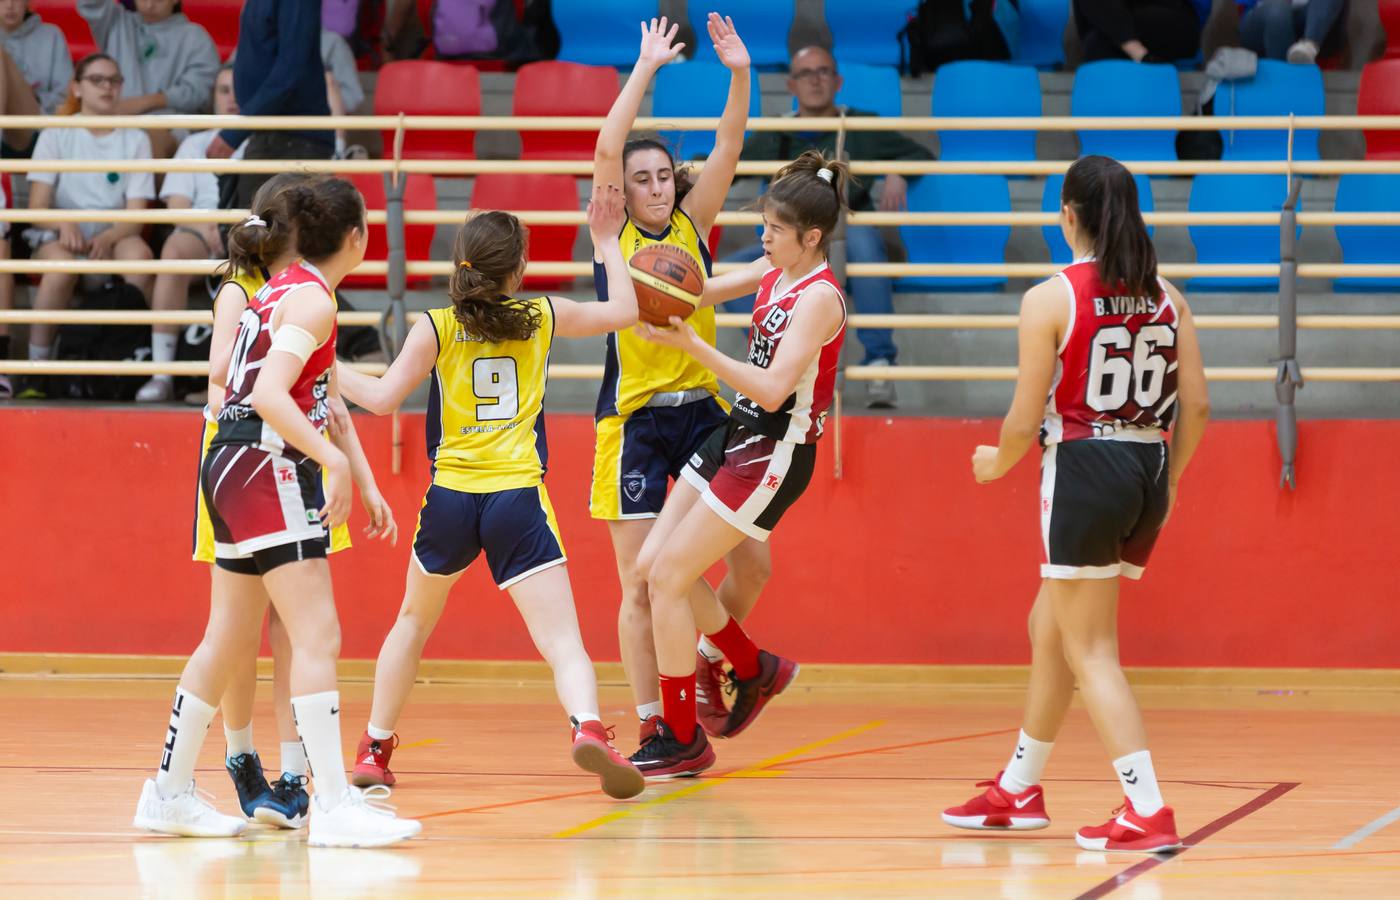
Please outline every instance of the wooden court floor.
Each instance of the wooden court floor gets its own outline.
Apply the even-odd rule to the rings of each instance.
[[[1083,711],[1075,709],[1044,779],[1052,827],[1020,836],[958,832],[941,824],[937,812],[966,798],[1001,767],[1018,724],[1019,691],[999,689],[795,686],[740,740],[720,743],[713,777],[649,788],[637,802],[611,802],[567,762],[567,730],[547,686],[465,683],[419,686],[402,723],[394,801],[402,812],[425,820],[422,838],[387,851],[309,850],[299,835],[253,827],[239,840],[191,840],[143,836],[128,825],[142,780],[158,761],[173,682],[12,678],[0,680],[0,790],[6,812],[0,827],[0,897],[559,897],[706,896],[1122,898],[1228,897],[1400,897],[1400,696],[1392,691],[1143,690],[1155,760],[1188,848],[1171,858],[1085,853],[1072,842],[1076,827],[1105,820],[1121,794]],[[217,719],[200,762],[199,781],[226,813],[234,811],[233,790],[221,767],[222,737]],[[636,739],[623,688],[604,688],[605,717],[619,724],[619,744],[629,752]],[[347,742],[355,740],[368,712],[369,687],[359,683],[343,691]],[[276,763],[276,737],[264,683],[254,733],[269,766]]]

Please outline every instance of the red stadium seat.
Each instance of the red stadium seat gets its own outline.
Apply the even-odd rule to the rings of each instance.
[[[1378,5],[1379,18],[1386,35],[1387,41],[1384,53],[1384,58],[1389,59],[1400,58],[1400,0],[1379,0]]]
[[[471,196],[471,208],[476,209],[493,209],[510,211],[541,210],[577,211],[579,207],[577,188],[574,177],[556,174],[485,173],[476,177]],[[529,227],[529,259],[538,262],[566,262],[571,260],[579,229],[578,225],[537,225]],[[525,279],[524,286],[537,290],[557,289],[570,283],[573,279],[557,276],[532,276]]]
[[[78,12],[74,0],[30,0],[29,7],[31,11],[39,15],[42,20],[59,28],[63,33],[68,45],[70,54],[75,64],[84,57],[99,50],[87,22]]]
[[[1400,59],[1385,59],[1367,64],[1362,71],[1358,90],[1357,115],[1400,115]],[[1366,146],[1366,159],[1379,160],[1389,160],[1400,159],[1400,131],[1392,130],[1364,130]]]
[[[545,61],[524,65],[517,71],[513,101],[513,116],[606,116],[619,91],[617,70],[611,67],[591,66],[567,62]],[[598,132],[571,132],[521,131],[522,159],[551,159],[592,160]]]
[[[440,115],[479,116],[481,111],[480,79],[477,70],[470,66],[433,61],[407,60],[385,64],[380,70],[374,97],[374,114],[379,115]],[[474,159],[474,131],[432,131],[412,130],[405,133],[403,151],[404,159]],[[384,131],[384,157],[392,157],[394,131]]]
[[[404,210],[436,210],[436,195],[433,180],[429,174],[407,174],[404,198]],[[351,173],[344,175],[363,195],[368,210],[384,211],[386,207],[386,195],[383,176],[377,173]],[[409,261],[429,261],[436,226],[429,224],[409,224],[405,226],[406,256]],[[369,227],[366,261],[386,261],[388,256],[386,225],[372,223]],[[352,275],[342,280],[342,286],[349,288],[385,289],[387,280],[383,275]],[[430,275],[409,275],[406,282],[409,287],[421,286],[430,282]]]
[[[209,33],[215,44],[221,60],[227,60],[236,48],[237,44],[243,0],[183,0],[182,11],[193,22],[201,26]]]

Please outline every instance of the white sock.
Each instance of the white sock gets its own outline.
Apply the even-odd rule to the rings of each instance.
[[[178,343],[178,336],[174,334],[158,333],[152,332],[152,358],[155,363],[175,361]],[[168,378],[172,376],[156,376]]]
[[[28,358],[32,361],[42,361],[52,359],[53,349],[52,344],[44,346],[28,343]]]
[[[290,774],[296,776],[304,776],[308,773],[307,759],[304,747],[300,741],[280,742],[280,753],[281,769],[284,774]]]
[[[339,692],[334,690],[291,698],[294,719],[306,753],[320,808],[327,811],[339,804],[347,786],[341,744]]]
[[[1053,746],[1053,742],[1041,742],[1029,737],[1023,729],[1019,734],[1016,748],[999,781],[1000,788],[1014,794],[1018,794],[1039,783]]]
[[[1132,804],[1133,809],[1141,816],[1152,816],[1165,805],[1158,784],[1150,753],[1145,749],[1114,760],[1114,766],[1125,794]]]
[[[185,791],[193,778],[195,765],[206,734],[217,708],[181,688],[177,688],[171,714],[163,757],[155,778],[157,791],[162,798],[171,798]]]
[[[242,729],[231,730],[225,723],[224,732],[226,740],[226,758],[231,759],[236,756],[254,752],[254,746],[252,736],[252,726],[251,722]]]
[[[636,712],[639,719],[644,722],[651,717],[663,715],[663,705],[661,701],[650,702],[636,706]]]
[[[595,712],[580,712],[571,714],[570,719],[579,725],[592,721],[602,723],[599,714]]]
[[[697,647],[698,652],[708,660],[714,663],[720,663],[724,658],[723,652],[712,642],[708,636],[701,634]]]
[[[373,740],[380,741],[386,741],[391,739],[394,733],[392,729],[382,729],[377,727],[371,722],[367,727],[367,733]]]

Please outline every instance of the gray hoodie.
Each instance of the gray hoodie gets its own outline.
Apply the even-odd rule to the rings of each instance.
[[[30,13],[13,32],[0,31],[0,44],[16,63],[37,96],[43,114],[53,114],[66,97],[73,77],[73,66],[66,40],[58,27],[44,22],[37,14]]]
[[[179,12],[156,24],[146,24],[140,15],[109,0],[78,0],[78,10],[88,22],[98,46],[116,60],[125,79],[123,96],[128,97],[162,92],[167,96],[168,106],[155,112],[193,114],[208,109],[220,62],[216,48],[208,33]]]

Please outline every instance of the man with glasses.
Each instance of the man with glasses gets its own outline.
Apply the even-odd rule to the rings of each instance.
[[[790,60],[788,87],[796,99],[795,117],[836,117],[843,111],[850,116],[868,116],[876,113],[838,106],[834,100],[843,83],[832,53],[816,45],[799,50]],[[835,154],[836,133],[831,131],[787,131],[779,132],[753,132],[744,145],[741,160],[792,160],[808,149],[817,149],[828,157]],[[888,131],[847,131],[844,152],[850,160],[932,160],[931,150],[899,133]],[[858,277],[849,279],[849,294],[856,314],[892,314],[892,280],[887,277]],[[883,263],[889,260],[880,231],[872,226],[848,226],[845,233],[848,263]],[[864,349],[863,365],[894,366],[897,352],[890,329],[857,329],[856,334]],[[885,176],[878,207],[886,212],[906,209],[907,180],[898,175]],[[847,199],[850,208],[856,212],[875,210],[871,178],[858,178],[852,181]],[[893,381],[883,380],[868,383],[867,405],[872,408],[895,408],[896,393]],[[730,261],[751,261],[762,254],[761,245],[754,245],[726,259]],[[745,298],[726,308],[751,308],[752,298]]]

